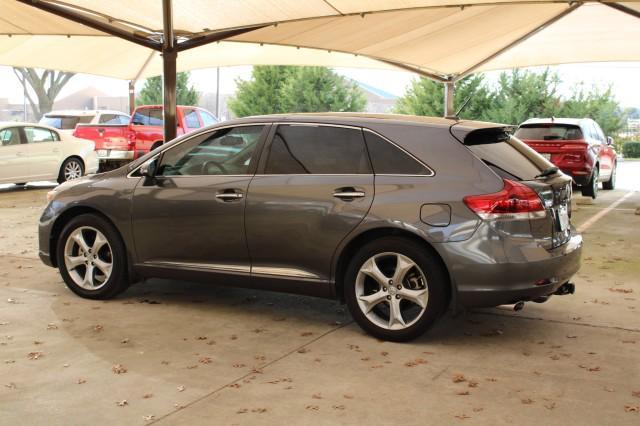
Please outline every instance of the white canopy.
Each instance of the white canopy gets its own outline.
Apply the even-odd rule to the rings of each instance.
[[[173,0],[173,25],[178,44],[177,71],[220,66],[262,64],[320,65],[377,68],[403,68],[442,80],[454,80],[471,72],[516,67],[566,63],[640,60],[640,0],[622,2],[604,1],[573,2],[560,0],[263,0]],[[128,79],[162,74],[162,60],[158,52],[163,32],[163,2],[159,0],[39,0],[0,0],[0,64],[58,69]],[[204,42],[218,39],[225,40],[210,44]]]

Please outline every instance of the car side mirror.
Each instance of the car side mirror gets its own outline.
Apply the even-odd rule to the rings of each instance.
[[[147,161],[141,165],[139,171],[142,176],[149,178],[154,178],[155,176],[157,165],[157,160],[158,159],[154,158]]]
[[[607,135],[606,142],[608,146],[609,146],[613,145],[614,141],[612,137],[608,136]]]

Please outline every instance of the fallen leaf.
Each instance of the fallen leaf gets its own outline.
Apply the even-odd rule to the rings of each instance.
[[[96,332],[100,332],[104,330],[104,329],[103,325],[98,324],[98,325],[93,326],[93,330]]]
[[[544,406],[546,409],[551,410],[555,409],[556,405],[556,403],[554,402],[547,402],[549,403],[545,403]]]
[[[579,337],[576,335],[568,335],[565,337],[572,339]]]
[[[236,414],[244,414],[248,412],[248,409],[244,408],[238,410],[237,409]]]
[[[455,393],[458,395],[463,396],[470,395],[470,392],[467,390],[463,391],[459,391]]]
[[[306,348],[302,348],[297,351],[297,352],[301,354],[303,354],[309,352],[310,350]]]
[[[12,389],[16,389],[17,387],[15,383],[11,382],[4,385],[7,388]]]
[[[150,394],[146,394],[141,397],[144,399],[149,399],[153,397],[153,394],[149,393]]]
[[[202,364],[208,364],[212,363],[212,359],[209,357],[208,357],[204,356],[206,357],[201,357],[199,358],[199,362]]]
[[[199,341],[207,340],[207,337],[205,336],[200,336],[196,337],[196,340],[201,340]]]
[[[28,359],[31,360],[37,360],[45,355],[41,352],[31,352],[27,354]]]
[[[314,334],[313,332],[302,332],[299,336],[306,337],[310,336]]]
[[[633,412],[637,413],[640,412],[640,406],[636,405],[625,405],[624,409],[626,413],[627,412]]]
[[[312,397],[314,399],[322,399],[322,398],[321,394],[313,394]]]
[[[241,363],[240,363],[233,364],[233,367],[236,368],[241,368],[246,367],[246,365]]]
[[[521,399],[521,403],[524,404],[533,404],[534,402],[535,401],[530,398],[524,398],[526,399]]]
[[[463,420],[470,419],[471,417],[465,414],[460,414],[462,415],[455,415],[454,417],[458,419]]]
[[[456,374],[452,377],[452,381],[455,383],[465,382],[467,380],[464,375],[460,374]]]
[[[82,384],[86,383],[86,380],[82,378],[80,378],[75,382],[78,384]]]
[[[305,409],[313,411],[318,411],[320,407],[316,405],[307,405],[305,408]]]
[[[49,323],[47,326],[47,330],[53,330],[58,329],[58,326],[53,323]]]
[[[117,404],[118,406],[123,407],[128,405],[128,401],[126,400],[120,400],[122,401],[118,401]]]
[[[605,391],[609,392],[613,392],[615,391],[614,388],[609,387],[605,386],[604,389]]]
[[[148,421],[150,421],[154,419],[156,417],[153,415],[143,415],[143,420]]]
[[[177,386],[178,393],[179,392],[183,392],[185,390],[185,386],[181,385],[179,386]]]
[[[121,344],[125,344],[129,343],[130,339],[128,338],[124,338],[126,339],[122,339],[120,342]]]
[[[628,294],[633,292],[633,289],[619,288],[609,288],[608,290],[612,292],[622,293],[624,294]]]
[[[477,381],[471,380],[468,382],[468,386],[471,388],[475,388],[478,387],[479,383]]]
[[[336,410],[344,410],[346,407],[343,405],[333,405],[332,408]]]
[[[123,374],[127,372],[128,371],[123,365],[119,364],[116,364],[112,366],[112,372],[116,374]]]
[[[480,412],[484,410],[485,409],[481,407],[478,407],[471,409],[475,412]]]

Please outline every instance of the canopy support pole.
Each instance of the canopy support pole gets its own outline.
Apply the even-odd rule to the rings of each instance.
[[[455,85],[455,81],[448,81],[444,83],[444,118],[451,118],[455,116],[454,105]]]
[[[162,0],[163,16],[163,26],[164,34],[162,47],[163,69],[163,105],[164,127],[164,142],[168,142],[176,137],[177,133],[176,106],[176,88],[177,70],[176,66],[177,52],[173,28],[172,9],[172,0]]]
[[[637,18],[640,18],[640,12],[617,3],[608,3],[602,2],[602,4],[620,11],[624,13],[628,14]]]

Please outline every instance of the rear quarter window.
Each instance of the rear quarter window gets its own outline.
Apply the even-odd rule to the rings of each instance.
[[[478,134],[479,131],[470,133],[463,143],[479,158],[497,174],[502,177],[510,179],[523,180],[533,180],[546,169],[554,165],[517,138],[506,135],[504,132],[492,132],[496,134],[494,135],[490,132],[494,129],[490,129],[481,137],[473,138],[474,133]]]

